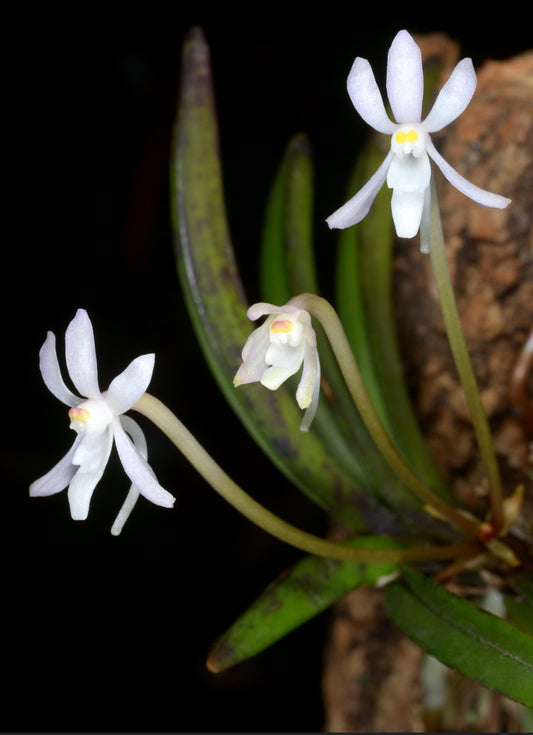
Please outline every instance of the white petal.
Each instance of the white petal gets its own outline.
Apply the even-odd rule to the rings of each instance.
[[[422,124],[429,133],[440,130],[454,120],[462,113],[469,103],[475,90],[477,79],[471,59],[466,57],[457,64],[450,77],[439,93],[431,110]]]
[[[93,399],[101,398],[98,382],[96,353],[92,326],[86,311],[79,308],[74,318],[67,327],[65,338],[67,367],[71,378],[75,386],[82,396]]]
[[[128,365],[126,369],[113,379],[106,394],[106,402],[112,412],[116,415],[122,414],[131,408],[136,402],[145,392],[150,382],[154,368],[155,354],[146,354],[135,359]]]
[[[428,156],[425,152],[417,158],[411,155],[399,156],[394,156],[388,171],[387,178],[387,184],[390,188],[400,190],[404,192],[423,191],[428,187],[431,174],[431,168]]]
[[[424,201],[425,192],[417,190],[405,192],[394,188],[391,202],[392,214],[397,236],[405,238],[411,238],[416,235],[420,227]]]
[[[423,94],[423,69],[420,49],[408,32],[404,30],[398,33],[394,39],[388,52],[387,75],[386,83],[388,98],[397,123],[420,122]]]
[[[63,380],[60,369],[56,351],[56,343],[55,336],[52,332],[48,332],[47,337],[39,353],[39,359],[40,369],[44,382],[51,393],[63,403],[71,407],[77,405],[81,400],[67,388]]]
[[[133,484],[137,486],[141,494],[155,504],[166,507],[172,507],[174,502],[175,498],[159,484],[154,472],[126,434],[121,424],[121,419],[115,417],[113,421],[113,430],[116,446],[124,469]]]
[[[140,493],[136,485],[132,484],[124,502],[115,520],[111,529],[111,534],[116,536],[120,534],[126,521],[129,517],[139,497]],[[137,449],[145,460],[147,460],[147,446],[145,437],[143,432],[139,425],[130,416],[122,416],[121,421],[123,427],[132,439]]]
[[[264,315],[278,313],[285,311],[291,311],[296,310],[294,307],[286,305],[287,306],[276,306],[272,304],[264,302],[261,302],[251,305],[247,311],[247,315],[250,320],[254,321]]]
[[[319,365],[318,355],[316,347],[306,344],[304,351],[303,369],[301,379],[296,392],[296,399],[299,406],[302,410],[308,408],[312,401],[320,368]]]
[[[368,212],[375,198],[385,181],[387,174],[393,155],[392,151],[390,151],[376,172],[362,188],[358,191],[356,195],[326,219],[327,224],[331,228],[337,228],[342,229],[356,224],[364,218]]]
[[[79,435],[70,449],[67,453],[50,471],[30,485],[29,493],[31,497],[48,496],[60,492],[68,486],[77,470],[77,467],[72,464],[72,459],[81,438]]]
[[[443,174],[454,187],[476,202],[487,207],[503,209],[508,206],[511,200],[500,195],[489,192],[478,187],[467,180],[463,177],[451,166],[445,160],[438,152],[428,137],[427,146],[427,150],[429,155],[435,162]]]
[[[355,108],[364,121],[372,127],[382,133],[390,134],[394,131],[395,125],[389,118],[386,112],[382,97],[369,62],[361,57],[357,57],[348,76],[347,83],[348,93]]]
[[[313,420],[317,410],[320,390],[320,380],[321,372],[318,351],[314,348],[314,357],[316,361],[316,371],[313,392],[312,398],[310,403],[304,414],[300,427],[301,432],[307,432]],[[311,363],[311,354],[306,362]],[[305,361],[304,363],[304,372],[305,370]],[[308,349],[312,349],[310,345]]]
[[[268,321],[253,331],[248,338],[243,348],[242,353],[243,364],[239,368],[233,380],[234,385],[237,386],[253,382],[260,380],[267,366],[265,359],[265,355],[270,343],[269,340],[269,326]]]
[[[298,371],[302,364],[305,346],[303,342],[298,347],[290,347],[289,345],[271,344],[265,357],[266,361],[271,367],[267,368],[263,374],[260,382],[266,387],[271,390],[275,390],[287,379]]]
[[[97,436],[84,434],[72,460],[74,464],[79,464],[79,468],[73,478],[69,486],[68,493],[71,515],[74,520],[85,520],[88,514],[91,497],[97,484],[101,478],[107,464],[112,446],[113,436],[110,426],[109,429]]]

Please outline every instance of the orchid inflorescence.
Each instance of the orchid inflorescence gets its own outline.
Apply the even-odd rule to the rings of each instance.
[[[48,389],[69,408],[70,426],[78,435],[63,460],[29,487],[31,496],[47,496],[67,488],[72,519],[86,519],[92,494],[106,466],[114,442],[132,486],[111,531],[119,534],[140,493],[157,505],[171,508],[175,498],[159,484],[147,460],[146,440],[140,427],[126,412],[133,408],[157,424],[217,491],[255,522],[303,549],[315,548],[317,553],[347,553],[308,536],[280,521],[250,500],[204,451],[176,417],[146,392],[154,369],[154,354],[138,356],[102,393],[99,388],[93,330],[87,313],[80,308],[66,330],[66,362],[71,379],[83,399],[71,392],[63,382],[56,353],[54,335],[50,331],[40,352],[40,370]],[[262,302],[252,305],[246,314],[252,321],[267,317],[249,336],[242,350],[242,363],[232,379],[235,387],[257,382],[273,392],[302,369],[296,393],[297,404],[304,412],[300,429],[307,433],[317,411],[321,380],[320,360],[312,317],[317,318],[325,331],[350,394],[374,442],[393,471],[429,509],[478,542],[490,543],[494,535],[504,528],[504,508],[498,469],[465,347],[458,334],[461,326],[452,304],[453,294],[448,277],[436,277],[445,321],[455,356],[459,355],[458,368],[490,479],[492,524],[469,518],[442,500],[416,476],[396,448],[371,401],[336,311],[322,297],[303,293],[280,306]],[[477,82],[471,59],[464,59],[456,66],[425,119],[421,121],[423,78],[420,49],[406,30],[397,33],[388,54],[387,88],[390,105],[397,122],[390,121],[368,61],[357,57],[348,78],[348,90],[354,106],[365,121],[380,132],[391,135],[391,149],[372,179],[348,202],[326,220],[330,227],[344,228],[361,221],[385,180],[392,189],[392,215],[398,236],[413,237],[420,228],[422,250],[431,250],[434,268],[444,272],[443,242],[430,158],[452,184],[481,205],[504,208],[511,200],[478,188],[449,166],[436,150],[429,136],[455,119],[468,106]]]

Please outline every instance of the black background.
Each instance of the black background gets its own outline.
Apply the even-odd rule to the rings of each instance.
[[[208,673],[204,663],[210,644],[279,572],[299,555],[253,527],[215,495],[157,431],[146,425],[151,463],[161,483],[178,497],[173,512],[153,506],[142,498],[119,539],[108,532],[129,483],[115,457],[95,492],[87,522],[71,521],[65,493],[44,499],[28,499],[27,487],[64,455],[72,440],[64,407],[44,388],[37,366],[37,353],[48,329],[56,333],[62,357],[64,330],[79,306],[88,309],[95,330],[102,388],[139,353],[156,352],[156,370],[149,390],[169,405],[240,484],[281,516],[316,533],[324,532],[327,520],[266,462],[225,405],[201,357],[180,294],[174,265],[168,208],[168,151],[179,78],[181,40],[189,27],[202,24],[212,52],[230,226],[250,301],[257,300],[256,259],[264,202],[278,162],[291,135],[307,131],[315,148],[317,246],[323,274],[331,267],[334,243],[322,220],[342,203],[346,175],[365,132],[345,93],[345,78],[356,54],[370,59],[381,81],[388,47],[397,30],[449,32],[478,66],[486,57],[503,58],[529,48],[528,23],[510,5],[472,17],[466,7],[378,6],[324,4],[314,11],[254,4],[239,12],[230,4],[216,10],[199,3],[194,11],[177,4],[170,9],[153,3],[142,10],[82,8],[22,13],[4,26],[8,46],[4,97],[6,182],[3,273],[3,421],[1,506],[3,635],[1,660],[4,677],[0,717],[1,730],[316,731],[323,727],[320,694],[321,653],[328,616],[320,617],[255,659],[219,676]]]

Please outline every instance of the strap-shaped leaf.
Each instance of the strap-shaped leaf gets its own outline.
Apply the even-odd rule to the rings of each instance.
[[[383,533],[393,532],[403,528],[394,514],[376,500],[369,489],[355,483],[345,470],[337,464],[313,430],[306,434],[299,432],[301,414],[292,395],[282,388],[272,392],[256,384],[234,388],[232,380],[240,361],[241,350],[253,327],[246,316],[247,303],[233,253],[225,211],[218,141],[218,132],[210,69],[209,50],[200,29],[195,28],[188,35],[184,44],[180,101],[173,143],[171,182],[171,204],[179,275],[186,303],[205,357],[224,395],[250,433],[273,462],[288,478],[317,503],[335,515],[350,527],[358,530],[366,528]]]
[[[421,574],[410,569],[404,569],[403,580],[390,586],[386,594],[386,607],[395,624],[419,645],[442,662],[490,688],[501,692],[508,697],[529,706],[533,706],[533,637],[519,630],[506,621],[496,617],[449,593]]]
[[[208,659],[208,667],[215,672],[223,671],[261,652],[321,612],[351,591],[362,585],[375,586],[379,581],[396,572],[397,565],[390,563],[364,564],[349,562],[339,562],[314,556],[308,556],[303,558],[267,587],[261,595],[216,643]],[[352,545],[367,548],[399,548],[398,544],[386,538],[366,537],[346,542]]]

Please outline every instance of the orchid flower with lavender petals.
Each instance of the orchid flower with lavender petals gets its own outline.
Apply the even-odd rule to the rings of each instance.
[[[388,53],[386,84],[389,102],[396,121],[392,122],[388,116],[370,64],[365,58],[356,58],[347,80],[348,93],[355,108],[362,118],[377,131],[391,136],[391,149],[376,172],[357,194],[326,220],[330,228],[346,228],[359,222],[366,216],[372,203],[385,181],[392,190],[392,215],[398,237],[412,238],[419,231],[421,222],[429,222],[429,186],[431,174],[430,157],[452,185],[476,202],[486,207],[505,208],[511,199],[485,191],[465,179],[443,159],[431,141],[430,134],[443,128],[457,118],[467,106],[475,90],[477,79],[471,59],[465,58],[457,64],[448,80],[439,93],[431,110],[425,119],[421,121],[423,90],[423,69],[420,49],[407,31],[401,30],[394,39]],[[420,249],[428,251],[425,234]]]
[[[303,432],[308,430],[317,410],[320,382],[320,366],[315,332],[311,324],[311,318],[308,312],[289,304],[279,307],[266,303],[256,303],[247,310],[248,317],[253,321],[264,315],[269,315],[264,323],[249,336],[242,351],[242,363],[233,380],[235,386],[258,381],[270,390],[275,390],[286,380],[298,371],[303,364],[302,376],[296,392],[296,399],[300,409],[306,409],[300,428]]]
[[[55,347],[55,335],[50,331],[40,351],[40,369],[46,386],[61,402],[69,406],[70,427],[77,433],[73,446],[56,466],[30,486],[30,496],[47,496],[60,492],[68,486],[68,497],[72,519],[86,520],[92,494],[105,469],[114,441],[125,472],[133,483],[112,528],[113,535],[119,534],[140,494],[155,504],[172,508],[174,497],[160,486],[147,460],[146,442],[140,426],[131,418],[123,414],[131,408],[146,390],[151,379],[155,359],[153,354],[142,355],[131,362],[128,367],[113,380],[105,393],[100,392],[97,373],[97,364],[93,330],[87,312],[79,309],[67,329],[65,337],[66,361],[69,374],[75,387],[87,400],[80,399],[68,389],[62,378]]]

